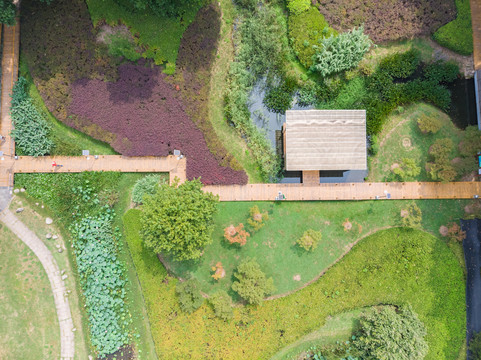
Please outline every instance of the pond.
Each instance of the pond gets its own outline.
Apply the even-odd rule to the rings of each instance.
[[[474,79],[469,79],[459,78],[448,86],[448,87],[451,92],[451,98],[452,100],[450,109],[448,112],[454,124],[459,128],[464,129],[470,125],[477,125],[476,103],[475,92]]]

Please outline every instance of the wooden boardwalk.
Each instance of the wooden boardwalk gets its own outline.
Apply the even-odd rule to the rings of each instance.
[[[472,19],[473,37],[473,48],[474,66],[475,70],[481,69],[481,0],[470,0],[471,14]]]
[[[4,153],[0,158],[0,187],[5,186],[13,186],[13,174],[10,170],[15,152],[15,144],[13,140],[10,136],[10,132],[12,128],[11,119],[9,114],[10,110],[11,96],[12,88],[18,77],[19,42],[20,30],[20,22],[17,17],[16,25],[11,27],[3,24],[3,44],[2,67],[1,109],[0,128],[0,135],[6,136],[6,140],[0,144],[0,151]]]
[[[481,182],[455,182],[449,183],[427,182],[416,182],[396,183],[328,183],[315,185],[293,184],[256,184],[225,186],[205,186],[204,190],[220,196],[220,201],[274,201],[281,191],[287,201],[309,201],[332,200],[359,200],[390,199],[471,199],[476,195],[481,196]]]

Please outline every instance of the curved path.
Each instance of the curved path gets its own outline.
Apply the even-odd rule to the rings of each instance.
[[[61,356],[62,360],[74,360],[74,340],[73,323],[68,298],[64,296],[66,289],[58,266],[52,254],[41,240],[16,217],[9,209],[5,209],[0,214],[0,220],[19,238],[31,249],[40,261],[47,274],[48,278],[50,282],[54,298],[58,320],[60,326]]]

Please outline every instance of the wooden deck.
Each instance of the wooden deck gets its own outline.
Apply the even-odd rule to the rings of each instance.
[[[281,191],[287,201],[309,201],[332,200],[361,200],[388,199],[388,194],[390,199],[471,199],[476,195],[481,196],[481,182],[455,182],[449,183],[427,182],[408,182],[404,183],[341,183],[312,185],[298,184],[256,184],[225,186],[205,186],[204,190],[220,196],[220,201],[274,201]]]
[[[180,182],[186,181],[186,158],[179,159],[175,156],[157,157],[127,157],[119,155],[100,155],[96,156],[89,156],[67,157],[60,156],[52,157],[48,156],[44,157],[30,157],[24,156],[20,157],[16,160],[10,162],[10,173],[73,173],[87,171],[108,171],[131,172],[169,172],[171,184],[176,176]],[[63,166],[52,166],[53,162]]]
[[[1,111],[0,128],[0,135],[6,136],[6,140],[0,144],[0,151],[4,153],[0,158],[0,187],[5,186],[13,186],[13,174],[10,170],[15,152],[15,144],[13,140],[10,136],[10,132],[12,128],[10,115],[9,114],[10,110],[11,96],[12,88],[18,77],[19,41],[20,22],[17,18],[16,25],[11,27],[3,25],[3,44],[2,67]]]
[[[471,14],[472,19],[473,35],[473,48],[474,66],[475,70],[481,69],[481,0],[470,0]]]

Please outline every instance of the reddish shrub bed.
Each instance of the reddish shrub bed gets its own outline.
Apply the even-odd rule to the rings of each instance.
[[[344,31],[365,24],[365,30],[376,43],[404,39],[422,35],[429,35],[435,32],[438,28],[454,19],[456,15],[456,9],[454,0],[393,0],[389,1],[383,0],[378,1],[366,0],[314,0],[321,12],[332,27],[339,31]]]

